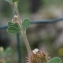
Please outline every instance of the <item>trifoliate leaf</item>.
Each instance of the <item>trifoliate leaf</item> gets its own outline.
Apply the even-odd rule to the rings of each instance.
[[[52,58],[52,59],[47,62],[49,63],[62,63],[61,59],[59,57],[56,57]]]
[[[24,19],[24,20],[22,24],[22,25],[25,31],[26,27],[27,29],[30,24],[30,19]]]

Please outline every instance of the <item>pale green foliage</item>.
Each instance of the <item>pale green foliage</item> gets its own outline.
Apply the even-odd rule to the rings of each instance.
[[[62,63],[61,59],[59,57],[55,57],[51,59],[47,62],[50,63]]]
[[[20,29],[19,25],[11,22],[8,22],[8,26],[7,31],[10,33],[19,33]]]
[[[22,25],[25,31],[26,28],[27,29],[30,24],[30,19],[24,19]]]

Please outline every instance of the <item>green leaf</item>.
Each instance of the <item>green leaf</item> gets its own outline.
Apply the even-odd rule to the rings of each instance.
[[[52,58],[52,59],[47,62],[49,63],[62,63],[61,59],[59,57],[56,57]]]
[[[8,27],[12,26],[17,28],[20,29],[19,25],[11,22],[8,22]]]
[[[9,46],[5,51],[5,52],[7,55],[11,55],[12,54],[12,50]]]
[[[8,22],[8,26],[12,26],[14,24],[12,22]]]
[[[10,3],[12,3],[12,0],[4,0]]]
[[[8,22],[8,26],[7,31],[11,33],[19,33],[20,29],[19,25],[11,22]]]
[[[7,31],[10,33],[19,33],[20,30],[17,28],[13,26],[11,26],[7,28]]]
[[[12,0],[13,2],[17,2],[19,0]]]
[[[24,19],[24,20],[22,24],[22,25],[25,31],[26,27],[27,29],[30,24],[30,19]]]

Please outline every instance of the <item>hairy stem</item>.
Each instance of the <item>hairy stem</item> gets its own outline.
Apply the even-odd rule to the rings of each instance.
[[[30,45],[29,45],[27,37],[25,31],[21,31],[21,35],[24,42],[26,46],[28,54],[29,52],[30,54],[31,50]]]
[[[20,20],[20,18],[18,10],[16,3],[16,1],[14,4],[14,8],[18,17],[18,23],[21,29],[20,31],[21,33],[22,38],[24,42],[28,53],[32,52],[31,51],[31,49],[27,38],[26,33],[23,28],[22,25],[22,20]]]

